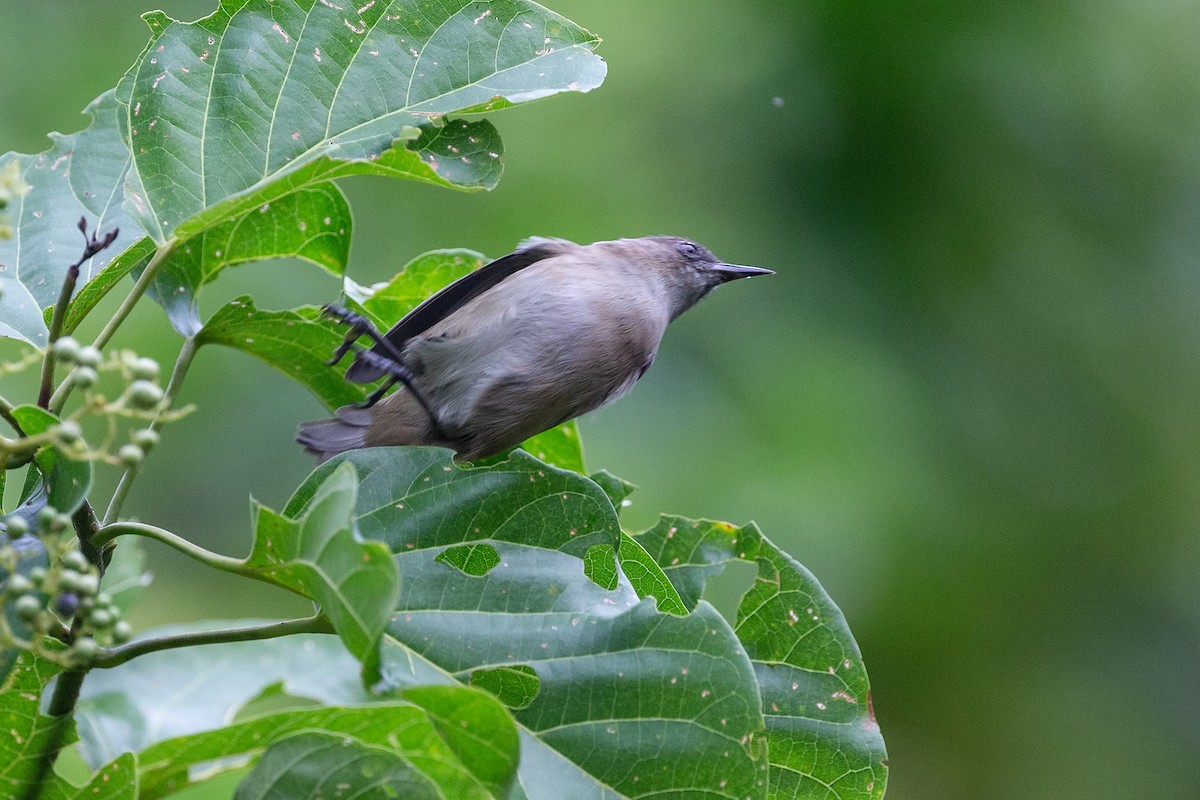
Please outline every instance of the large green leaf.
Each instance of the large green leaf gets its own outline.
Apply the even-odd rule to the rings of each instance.
[[[191,235],[222,220],[316,182],[354,173],[402,174],[435,182],[462,184],[464,176],[482,186],[493,176],[498,150],[452,151],[454,131],[435,136],[429,129],[449,113],[510,105],[566,91],[587,91],[603,81],[605,66],[592,52],[598,39],[565,19],[525,0],[485,2],[414,0],[367,3],[360,7],[307,0],[227,0],[213,15],[193,23],[178,22],[157,11],[145,16],[153,34],[147,48],[118,86],[122,128],[135,158],[126,198],[128,211],[157,242]],[[485,133],[464,129],[467,144]],[[452,171],[441,167],[449,155],[458,162]],[[404,145],[414,140],[425,157]]]
[[[465,469],[455,466],[444,451],[419,448],[381,448],[348,454],[362,478],[356,516],[360,531],[390,544],[402,576],[399,607],[381,644],[381,671],[389,684],[468,683],[493,687],[498,667],[524,677],[518,690],[501,689],[500,697],[520,697],[513,710],[521,735],[520,785],[525,798],[598,797],[763,797],[767,787],[761,742],[762,716],[752,668],[733,632],[716,611],[703,602],[687,617],[660,613],[624,580],[607,589],[585,574],[585,559],[607,550],[610,573],[617,577],[613,560],[620,541],[615,511],[601,488],[580,475],[546,466],[519,452],[499,464]],[[498,557],[483,575],[452,555],[467,546],[491,548]],[[286,507],[298,514],[315,494],[328,465],[317,470]]]
[[[14,234],[10,239],[0,238],[0,335],[44,346],[48,333],[42,310],[53,305],[60,293],[68,268],[83,253],[83,241],[76,224],[82,216],[88,221],[89,231],[120,228],[120,234],[111,246],[82,264],[77,286],[81,287],[103,271],[116,258],[144,235],[121,208],[124,178],[130,161],[129,152],[118,133],[117,104],[111,91],[95,99],[85,111],[92,121],[83,131],[71,135],[49,134],[54,146],[37,156],[8,153],[0,157],[0,169],[15,159],[21,166],[21,178],[30,188],[28,195],[13,200],[5,212],[13,222]]]
[[[809,571],[765,538],[754,524],[739,528],[723,523],[664,516],[655,527],[635,537],[662,567],[689,608],[696,605],[707,580],[735,559],[758,564],[758,577],[739,605],[736,633],[753,661],[762,696],[769,745],[771,797],[862,799],[884,797],[888,761],[882,737],[872,712],[868,679],[859,649],[840,610]]]
[[[320,485],[303,513],[292,519],[260,506],[256,507],[256,526],[254,546],[244,565],[256,575],[314,599],[348,648],[362,662],[370,675],[375,665],[375,646],[386,625],[398,593],[398,576],[388,548],[376,541],[364,541],[354,532],[352,520],[357,491],[357,479],[352,465],[342,463]]]

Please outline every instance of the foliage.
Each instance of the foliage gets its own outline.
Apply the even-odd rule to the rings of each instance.
[[[243,560],[211,553],[163,528],[122,518],[123,501],[164,425],[187,412],[176,401],[194,356],[207,344],[244,349],[290,376],[332,408],[364,396],[322,363],[341,335],[313,306],[272,312],[242,296],[203,320],[196,296],[231,265],[289,255],[341,276],[352,235],[349,206],[333,180],[353,173],[401,177],[458,189],[492,188],[499,176],[503,148],[489,120],[455,118],[600,85],[606,71],[590,32],[526,0],[368,3],[354,13],[327,2],[232,0],[193,24],[150,13],[151,41],[118,85],[89,106],[90,125],[36,156],[4,155],[0,167],[29,188],[12,194],[13,236],[1,245],[0,334],[26,343],[43,366],[37,403],[0,405],[15,438],[0,438],[4,471],[27,470],[22,498],[4,516],[1,716],[13,733],[0,779],[15,797],[163,797],[240,770],[237,797],[316,797],[353,788],[357,796],[504,797],[882,797],[887,764],[860,653],[841,614],[813,577],[754,528],[670,518],[640,535],[623,532],[617,510],[632,487],[605,472],[587,478],[574,424],[547,431],[504,458],[462,467],[437,448],[380,448],[351,452],[317,468],[279,513],[256,503],[252,552]],[[120,616],[140,587],[139,536],[156,539],[213,568],[280,586],[316,604],[308,619],[152,630],[133,639]],[[443,250],[417,257],[393,281],[370,289],[346,283],[350,304],[381,323],[392,322],[434,291],[486,261],[471,251]],[[165,387],[155,362],[106,347],[135,304],[145,295],[160,305],[184,341]],[[701,597],[706,579],[736,558],[757,564],[759,574],[731,626]],[[126,297],[89,346],[70,336],[106,293],[131,282]],[[75,734],[93,777],[76,787],[48,769]],[[92,508],[92,476],[97,466],[117,467],[122,475],[103,515]],[[73,226],[85,231],[85,259],[68,267]]]

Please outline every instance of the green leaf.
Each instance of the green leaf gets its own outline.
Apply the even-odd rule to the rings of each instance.
[[[202,328],[195,297],[199,289],[216,278],[225,268],[246,262],[291,257],[308,261],[335,275],[342,275],[348,258],[351,234],[351,216],[348,203],[340,189],[330,182],[305,187],[216,224],[174,247],[156,274],[148,293],[166,312],[172,324],[181,335],[190,336]]]
[[[359,494],[355,520],[363,537],[382,541],[396,554],[477,542],[512,542],[567,553],[579,558],[594,544],[618,545],[620,533],[611,505],[599,487],[580,475],[549,467],[518,451],[498,464],[466,468],[455,465],[446,449],[419,447],[361,449],[326,462],[310,475],[286,506],[284,514],[296,517],[308,507],[327,476],[349,461],[359,475]]]
[[[136,757],[129,752],[120,756],[93,775],[86,785],[77,787],[70,784],[61,777],[53,775],[49,783],[38,796],[38,800],[136,800],[140,799]]]
[[[356,515],[360,531],[390,544],[402,576],[400,601],[381,645],[381,670],[385,683],[397,686],[470,683],[481,670],[484,685],[496,681],[486,671],[503,668],[538,680],[530,701],[514,711],[521,737],[520,784],[528,797],[765,796],[765,760],[759,741],[763,723],[753,669],[729,626],[712,607],[702,603],[687,617],[659,613],[652,602],[642,602],[626,580],[607,590],[585,575],[583,558],[620,543],[616,514],[603,491],[584,476],[543,465],[519,451],[500,464],[463,469],[454,465],[446,451],[426,448],[374,448],[342,456],[357,467],[361,480]],[[500,562],[481,576],[438,562],[444,549],[485,543],[496,551]],[[305,508],[326,465],[301,487],[286,508],[293,514]],[[502,688],[506,700],[520,692]]]
[[[739,605],[736,632],[752,660],[761,690],[769,744],[771,796],[798,797],[882,798],[886,787],[887,759],[882,737],[872,712],[869,683],[859,649],[840,610],[806,569],[764,537],[754,524],[739,528],[723,523],[664,516],[655,527],[636,538],[664,569],[688,607],[695,606],[707,580],[735,558],[758,564],[758,577]]]
[[[202,344],[217,344],[250,353],[281,371],[308,389],[330,409],[364,400],[368,392],[366,387],[346,381],[340,370],[328,367],[327,361],[343,339],[344,329],[332,319],[322,316],[319,308],[308,306],[289,311],[259,311],[251,297],[243,296],[229,302],[212,316],[197,335],[197,341]]]
[[[644,548],[639,541],[623,531],[617,558],[625,575],[641,598],[652,597],[657,600],[659,610],[671,614],[682,615],[688,613],[688,609],[663,570]]]
[[[566,91],[586,91],[600,84],[606,68],[591,51],[599,40],[563,18],[524,0],[368,3],[358,10],[338,4],[239,0],[194,23],[177,22],[158,11],[145,16],[153,34],[147,48],[119,85],[123,131],[135,157],[126,197],[129,213],[159,242],[196,232],[309,184],[355,173],[401,174],[447,185],[466,179],[470,185],[488,185],[499,150],[462,152],[451,171],[439,138],[428,131],[448,113],[522,102]],[[405,145],[413,140],[423,150],[416,154]]]
[[[14,236],[0,240],[0,336],[19,339],[43,347],[49,333],[42,311],[56,302],[70,264],[83,253],[83,239],[76,225],[81,217],[87,218],[89,231],[121,230],[113,244],[82,264],[77,286],[82,287],[143,236],[138,226],[126,216],[121,206],[123,186],[131,156],[119,133],[117,118],[118,106],[111,90],[93,101],[84,112],[92,121],[84,130],[71,135],[49,134],[54,146],[39,155],[6,154],[0,157],[0,170],[13,160],[21,164],[21,178],[31,189],[26,196],[14,199],[5,212],[13,223]]]
[[[0,686],[0,761],[0,795],[18,798],[35,779],[40,753],[59,737],[69,745],[75,738],[71,717],[67,716],[54,718],[42,715],[39,710],[39,701],[46,686],[58,671],[57,665],[23,650]]]
[[[434,800],[443,800],[447,796],[439,785],[391,747],[370,744],[351,736],[309,731],[291,735],[269,747],[252,772],[239,785],[234,800],[321,800],[327,797],[326,787],[343,787],[354,790],[354,797],[364,800],[393,800],[397,797]],[[470,800],[487,797],[481,788],[464,794],[459,786],[460,794],[450,795]]]
[[[377,642],[386,625],[398,593],[398,577],[389,549],[379,542],[361,540],[354,532],[352,518],[357,492],[357,480],[353,466],[343,463],[321,481],[304,512],[292,520],[259,505],[256,510],[256,528],[254,546],[244,565],[255,574],[316,601],[349,650],[362,662],[368,675],[373,674]]]
[[[40,449],[35,457],[35,464],[46,481],[48,489],[48,502],[61,512],[70,514],[79,508],[86,499],[92,480],[92,464],[87,461],[74,459],[54,446],[47,445]],[[28,437],[40,434],[59,424],[60,420],[48,411],[33,405],[23,405],[13,409],[12,414]]]
[[[514,709],[526,708],[536,696],[540,687],[540,681],[535,670],[525,665],[491,668],[482,668],[471,672],[470,685],[487,691],[494,695],[507,706]]]
[[[127,275],[133,272],[139,272],[146,266],[156,253],[156,248],[150,237],[143,237],[113,259],[89,281],[77,290],[68,306],[63,322],[63,334],[68,335],[74,332],[85,317],[108,292]],[[53,312],[53,306],[45,308],[43,315],[45,323],[48,328]],[[131,220],[129,224],[131,229],[135,227]]]
[[[435,292],[484,265],[487,260],[482,254],[466,249],[441,249],[424,253],[408,262],[391,280],[381,285],[364,290],[360,288],[360,296],[355,298],[366,312],[385,328],[389,328]]]
[[[499,704],[478,692],[456,688],[451,696],[440,686],[431,700],[415,689],[413,702],[383,702],[368,706],[309,709],[270,714],[225,727],[157,742],[140,753],[142,800],[170,795],[189,783],[188,768],[215,760],[229,768],[237,768],[245,758],[256,757],[275,742],[303,731],[318,731],[352,736],[362,742],[386,746],[445,791],[447,797],[479,795],[479,784],[501,788],[511,781],[516,761],[516,734],[511,720]],[[475,745],[466,752],[443,729],[454,728],[453,737],[467,737]],[[204,780],[217,776],[221,767],[205,769]],[[262,643],[269,649],[275,642]]]
[[[306,634],[255,642],[232,642],[148,653],[112,669],[92,670],[84,684],[76,714],[82,752],[93,769],[125,752],[138,752],[157,742],[225,727],[240,708],[274,684],[281,684],[290,695],[320,700],[331,705],[361,704],[370,701],[360,679],[361,666],[335,635]],[[262,624],[262,619],[165,627],[145,632],[139,639],[181,634],[220,627]]]

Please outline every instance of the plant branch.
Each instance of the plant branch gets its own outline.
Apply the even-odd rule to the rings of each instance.
[[[177,241],[174,237],[158,245],[155,254],[150,260],[130,292],[93,342],[93,347],[102,348],[111,339],[117,329],[125,320],[148,288],[162,265],[172,253]],[[67,379],[61,383],[50,398],[48,410],[56,414],[60,413],[68,398],[73,384]]]
[[[48,335],[47,347],[43,360],[40,386],[37,405],[47,410],[52,396],[55,361],[54,343],[60,336],[64,319],[77,282],[82,264],[111,245],[119,234],[119,229],[115,228],[105,235],[103,239],[97,239],[95,232],[89,237],[87,233],[87,217],[81,217],[77,226],[85,238],[83,253],[77,261],[69,266],[57,301],[54,307]]]
[[[258,578],[252,569],[247,568],[242,560],[215,553],[193,543],[168,530],[144,523],[130,522],[115,522],[99,528],[91,540],[93,545],[100,548],[120,535],[134,535],[158,541],[199,562],[218,570],[247,577]]]
[[[261,640],[303,633],[334,633],[334,629],[325,616],[319,613],[311,617],[248,627],[202,631],[144,639],[104,652],[91,663],[92,668],[109,668],[117,666],[136,657],[157,651],[208,644]]]
[[[192,360],[199,347],[194,336],[186,338],[178,356],[164,394],[160,409],[168,410],[174,407],[175,402]],[[104,516],[104,524],[112,523],[118,517],[141,465],[129,467],[123,473],[113,494]],[[150,424],[150,428],[157,433],[164,426],[161,411]]]

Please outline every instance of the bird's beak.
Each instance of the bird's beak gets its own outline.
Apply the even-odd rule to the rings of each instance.
[[[741,278],[762,275],[770,275],[775,273],[771,270],[752,266],[747,266],[724,263],[717,263],[710,268],[721,277],[723,283]]]

